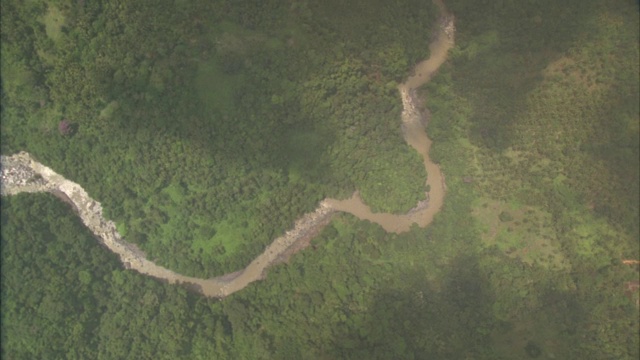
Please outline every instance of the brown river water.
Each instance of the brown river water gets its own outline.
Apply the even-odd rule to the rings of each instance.
[[[414,222],[421,227],[425,227],[433,221],[433,217],[442,207],[446,190],[445,179],[438,165],[432,162],[429,156],[432,141],[427,135],[423,122],[423,117],[427,115],[419,110],[416,101],[415,90],[428,82],[439,67],[445,62],[448,52],[453,46],[453,19],[447,12],[442,1],[435,1],[444,16],[439,33],[436,39],[430,46],[430,57],[416,65],[414,74],[398,87],[403,103],[403,109],[402,119],[404,139],[411,146],[422,156],[424,165],[428,176],[426,184],[430,186],[427,206],[420,206],[406,214],[373,213],[369,207],[362,200],[357,192],[349,199],[345,200],[327,199],[329,206],[336,210],[349,213],[363,220],[368,220],[382,226],[386,231],[399,233],[408,231]]]
[[[428,176],[426,183],[430,188],[427,201],[421,202],[406,214],[373,213],[356,192],[351,198],[344,200],[324,199],[314,211],[303,215],[296,221],[294,228],[277,238],[245,268],[239,271],[210,279],[203,279],[181,275],[151,262],[139,249],[122,238],[113,222],[104,218],[100,203],[91,198],[82,187],[36,161],[27,153],[23,152],[10,156],[2,156],[2,195],[6,196],[24,192],[50,192],[72,205],[83,222],[93,233],[99,242],[118,255],[125,267],[170,283],[180,283],[208,297],[223,298],[246,287],[250,283],[263,279],[269,267],[305,247],[300,245],[318,234],[336,212],[344,212],[380,225],[388,232],[407,232],[414,223],[423,228],[433,221],[434,216],[442,207],[446,191],[445,179],[438,165],[429,158],[431,143],[424,126],[426,111],[421,111],[418,106],[415,90],[429,81],[434,73],[446,60],[448,51],[453,47],[453,17],[448,14],[441,0],[433,0],[443,14],[437,36],[430,46],[430,58],[416,65],[414,74],[398,87],[403,104],[402,124],[405,141],[421,155]]]

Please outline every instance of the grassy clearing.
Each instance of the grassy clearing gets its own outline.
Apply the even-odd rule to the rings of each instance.
[[[178,241],[174,238],[188,236],[187,242],[191,243],[191,250],[196,254],[201,252],[206,255],[214,255],[218,260],[234,256],[240,245],[244,243],[243,239],[250,234],[252,227],[239,225],[235,219],[245,218],[233,213],[229,213],[220,221],[202,218],[186,218],[183,208],[188,207],[188,201],[189,190],[182,184],[173,182],[161,191],[162,203],[161,209],[166,213],[167,222],[159,227],[160,234],[157,238],[167,246]]]
[[[240,245],[244,243],[243,239],[251,234],[251,229],[249,225],[243,226],[231,220],[227,220],[214,225],[216,232],[215,236],[210,241],[208,245],[207,242],[194,242],[193,248],[201,245],[204,251],[210,251],[215,250],[217,254],[222,258],[235,254],[239,249]]]
[[[539,208],[528,206],[523,206],[513,201],[509,203],[483,198],[477,200],[473,208],[472,213],[478,222],[482,232],[482,242],[485,247],[495,246],[509,257],[516,258],[529,265],[538,265],[553,270],[567,269],[569,265],[556,238],[556,234],[550,226],[552,219],[551,214]]]
[[[524,321],[508,325],[496,332],[492,335],[493,345],[497,353],[507,358],[527,359],[533,357],[526,352],[528,351],[534,353],[536,348],[543,349],[547,359],[561,358],[568,358],[570,352],[566,347],[571,345],[562,338],[563,332],[559,329],[549,326],[549,320],[545,314],[541,314],[544,316],[534,316]]]
[[[452,79],[452,91],[444,86],[431,90],[428,103],[434,114],[434,126],[438,130],[438,120],[445,118],[444,124],[459,124],[464,132],[460,136],[472,140],[464,147],[472,154],[463,171],[475,193],[470,212],[478,229],[478,249],[483,270],[487,271],[488,285],[496,296],[492,305],[493,316],[501,322],[490,331],[494,350],[505,358],[570,358],[580,352],[600,358],[626,358],[624,354],[637,354],[637,339],[619,341],[637,333],[637,308],[624,292],[625,282],[637,279],[637,272],[619,263],[621,259],[637,257],[638,170],[637,163],[638,108],[637,63],[637,18],[626,17],[625,13],[637,13],[636,6],[630,12],[602,8],[581,21],[588,31],[571,30],[571,40],[537,53],[532,53],[530,41],[524,48],[506,46],[506,40],[515,30],[500,31],[498,45],[482,52],[483,38],[473,34],[483,33],[488,18],[474,11],[473,19],[482,19],[482,27],[461,35],[453,56],[453,71],[434,78],[435,84]],[[456,121],[456,113],[442,101],[464,98],[471,106],[466,121]],[[454,172],[446,168],[452,154],[442,154],[447,183],[453,183]],[[435,152],[443,145],[439,132],[433,131]],[[469,23],[461,10],[457,14],[461,31]],[[505,16],[495,26],[504,26]]]
[[[118,101],[114,100],[115,101],[112,101],[108,104],[101,110],[99,115],[99,119],[106,120],[110,119],[115,111],[118,110],[119,106],[120,106]]]
[[[62,29],[66,24],[66,20],[64,14],[56,7],[48,3],[47,13],[43,16],[42,21],[45,26],[46,33],[52,40],[56,42],[60,40],[62,36]]]

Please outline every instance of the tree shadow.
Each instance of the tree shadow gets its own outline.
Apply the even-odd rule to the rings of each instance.
[[[470,6],[468,2],[452,0],[448,5],[456,16],[457,34],[457,45],[463,55],[454,60],[455,71],[453,75],[458,92],[471,101],[475,109],[471,115],[472,127],[470,137],[477,143],[491,149],[501,151],[513,145],[513,123],[527,106],[526,101],[530,92],[543,80],[541,71],[570,48],[577,38],[589,32],[589,21],[597,12],[595,2],[572,2],[560,4],[552,1],[546,1],[527,4],[513,3],[490,6],[478,3]]]
[[[451,272],[439,283],[428,281],[423,272],[412,270],[402,274],[391,283],[388,288],[376,294],[366,316],[369,322],[365,324],[359,334],[346,333],[335,339],[335,350],[337,359],[396,359],[400,358],[413,359],[451,359],[478,358],[489,351],[490,342],[488,337],[492,326],[491,308],[495,295],[491,293],[487,277],[479,269],[477,258],[463,255],[456,258],[449,265]]]
[[[480,266],[478,255],[459,255],[447,265],[439,281],[428,280],[424,272],[419,270],[408,270],[388,281],[388,286],[375,294],[364,314],[359,314],[348,306],[342,309],[347,325],[336,329],[330,358],[343,359],[519,359],[554,358],[581,358],[592,353],[604,356],[615,354],[637,354],[637,340],[620,338],[627,331],[637,331],[637,321],[628,317],[630,313],[635,314],[635,304],[628,300],[602,299],[609,290],[611,281],[602,282],[600,286],[594,288],[593,275],[586,273],[572,275],[577,285],[586,289],[560,289],[557,282],[550,280],[555,274],[545,272],[532,275],[528,282],[501,282],[500,267]],[[601,274],[616,282],[620,269],[611,268]],[[624,299],[623,290],[619,285],[613,297]],[[525,266],[516,264],[505,259],[502,266]],[[519,296],[523,291],[528,294],[524,297]]]

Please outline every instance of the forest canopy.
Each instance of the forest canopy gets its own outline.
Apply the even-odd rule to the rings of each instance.
[[[403,142],[399,125],[400,105],[394,82],[407,75],[412,64],[428,55],[429,28],[437,15],[433,7],[412,0],[395,7],[380,1],[375,12],[369,3],[353,3],[348,11],[362,17],[361,23],[350,24],[331,15],[333,4],[289,4],[283,1],[246,1],[231,5],[225,2],[109,1],[87,3],[2,0],[2,153],[29,151],[35,158],[80,184],[101,203],[126,237],[164,265],[189,275],[210,276],[238,270],[305,211],[309,211],[325,196],[348,197],[356,188],[376,211],[405,212],[424,197],[424,175],[419,156]],[[411,19],[411,25],[389,32],[397,18]],[[63,120],[74,130],[71,136],[56,136]]]
[[[219,302],[124,269],[115,256],[99,245],[68,206],[46,193],[1,198],[2,357],[21,359],[488,359],[538,358],[633,359],[639,357],[638,282],[640,168],[638,75],[640,32],[637,1],[491,1],[447,0],[446,5],[456,18],[456,44],[445,64],[419,94],[430,114],[427,130],[434,143],[430,156],[441,165],[448,189],[443,208],[430,226],[395,235],[350,215],[340,214],[300,253],[269,271],[267,278]],[[420,156],[403,141],[400,124],[401,103],[396,87],[419,60],[429,57],[428,45],[438,24],[436,6],[424,1],[132,1],[0,0],[1,151],[4,156],[23,150],[85,188],[99,202],[127,240],[141,247],[152,261],[184,274],[207,278],[242,269],[270,242],[326,196],[346,198],[357,189],[374,210],[403,213],[424,197],[425,174]]]

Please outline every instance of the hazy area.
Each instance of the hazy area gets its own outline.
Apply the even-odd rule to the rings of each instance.
[[[130,270],[96,240],[88,224],[54,194],[21,194],[2,198],[2,356],[7,358],[148,359],[466,359],[632,359],[638,357],[639,242],[639,31],[637,3],[628,1],[506,2],[446,1],[446,6],[455,24],[455,39],[437,37],[448,24],[438,5],[417,0],[290,1],[94,2],[1,0],[2,127],[0,145],[3,157],[25,151],[80,189],[97,202],[110,229],[134,245],[127,253],[145,255],[150,264],[188,279],[217,279],[228,285],[251,263],[252,284],[220,301]],[[302,239],[287,251],[264,259],[276,238]],[[317,213],[320,204],[357,215],[328,211],[306,225],[303,215]],[[19,186],[29,191],[41,191],[45,176]],[[262,261],[279,263],[265,272]]]
[[[82,221],[100,242],[119,257],[124,267],[172,284],[181,283],[208,297],[223,298],[244,288],[252,282],[263,279],[268,268],[284,257],[288,257],[305,247],[328,223],[332,214],[339,211],[354,215],[360,219],[374,222],[389,232],[401,233],[408,231],[412,223],[424,228],[433,221],[434,215],[441,209],[446,190],[443,176],[439,168],[429,157],[431,142],[425,131],[426,110],[418,109],[415,88],[423,86],[446,58],[446,54],[453,45],[454,23],[445,14],[439,35],[431,47],[431,58],[416,65],[418,73],[399,86],[403,105],[402,125],[404,138],[424,159],[425,168],[431,176],[426,182],[426,198],[405,214],[375,213],[364,203],[357,192],[348,200],[324,199],[315,210],[298,218],[293,228],[275,239],[265,250],[243,269],[213,278],[207,279],[185,276],[158,265],[152,261],[138,248],[124,239],[114,223],[104,217],[101,204],[94,199],[78,184],[71,181],[35,160],[26,152],[2,157],[2,195],[8,196],[24,193],[50,192],[63,201],[71,205]],[[439,3],[442,13],[447,14],[443,4]]]

